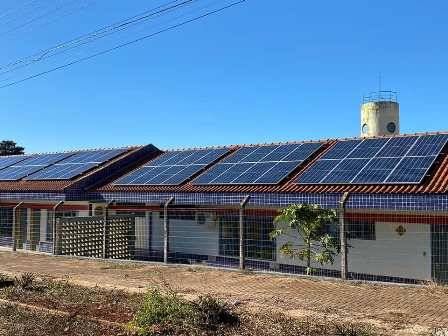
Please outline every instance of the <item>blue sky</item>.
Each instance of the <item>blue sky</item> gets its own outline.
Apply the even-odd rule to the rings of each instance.
[[[447,98],[448,86],[447,1],[431,1],[424,4],[418,0],[398,1],[282,1],[248,0],[243,4],[216,15],[80,64],[0,91],[0,139],[14,139],[30,152],[39,152],[152,143],[161,148],[171,148],[358,136],[359,132],[359,110],[362,96],[378,88],[378,74],[382,74],[383,87],[399,91],[402,133],[448,130]],[[0,64],[8,63],[151,8],[166,1],[124,1],[84,0],[76,2],[65,0],[46,1],[36,0],[30,5],[28,0],[7,0],[0,3],[0,39],[3,44]],[[22,78],[152,32],[166,23],[163,18],[130,31],[14,73],[0,76],[0,84]],[[216,8],[231,1],[198,1],[196,7]],[[18,28],[40,13],[47,13],[53,9],[53,14]]]

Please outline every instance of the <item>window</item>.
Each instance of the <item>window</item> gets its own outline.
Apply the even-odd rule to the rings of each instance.
[[[274,228],[273,221],[273,217],[265,217],[249,216],[245,218],[245,250],[247,258],[263,260],[276,260],[276,245],[275,241],[270,239],[269,234]],[[224,256],[237,257],[239,256],[239,220],[238,216],[225,216],[220,218],[220,238],[219,240],[220,254]]]
[[[393,122],[389,122],[387,125],[387,129],[389,132],[390,133],[394,133],[396,130],[396,124]]]
[[[13,210],[10,208],[0,208],[0,237],[12,237],[12,228],[13,214]]]
[[[362,127],[362,132],[363,134],[367,134],[369,130],[369,128],[367,124],[364,124]]]
[[[347,220],[347,238],[349,239],[372,240],[376,240],[375,226],[375,222],[371,221],[349,220]]]
[[[339,223],[337,222],[331,222],[333,223],[329,223],[325,224],[324,231],[324,233],[329,235],[332,238],[338,241],[339,241],[340,237]]]

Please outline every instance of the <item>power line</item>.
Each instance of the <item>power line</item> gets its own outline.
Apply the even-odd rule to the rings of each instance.
[[[175,10],[193,2],[194,0],[184,0],[179,3],[179,0],[175,0],[156,7],[139,14],[104,27],[89,33],[85,34],[73,39],[59,44],[55,46],[41,51],[32,55],[2,66],[0,66],[0,70],[10,68],[9,70],[0,72],[0,75],[19,69],[53,56],[62,53],[65,47],[69,50],[92,42],[128,28],[136,24],[138,24],[158,15]]]
[[[77,0],[72,0],[55,8],[45,12],[38,16],[34,17],[29,20],[10,29],[0,33],[0,37],[1,37],[13,32],[25,27],[33,23],[49,16],[63,9],[73,3],[75,3],[79,1]]]
[[[247,0],[239,0],[223,7],[213,10],[201,15],[174,25],[168,27],[148,35],[139,38],[116,46],[91,55],[86,57],[80,58],[76,60],[54,68],[36,74],[8,84],[0,86],[0,90],[1,89],[13,86],[48,74],[71,66],[94,58],[114,51],[122,48],[142,41],[183,26],[193,22],[198,21],[204,18],[218,13],[243,3]]]
[[[79,6],[72,8],[68,8],[59,15],[52,19],[45,21],[44,21],[36,26],[40,28],[57,21],[69,16],[75,13],[75,12],[84,10],[88,8],[93,5],[93,3],[97,0],[86,0],[84,1],[80,1],[75,5],[81,5],[78,7]]]

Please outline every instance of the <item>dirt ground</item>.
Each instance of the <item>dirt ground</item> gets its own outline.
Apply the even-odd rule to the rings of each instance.
[[[352,283],[345,283],[338,281],[311,280],[306,278],[219,270],[195,266],[166,266],[158,264],[140,263],[119,263],[35,254],[5,252],[0,250],[0,273],[15,275],[25,272],[31,272],[56,279],[64,279],[80,285],[122,289],[137,292],[142,292],[151,287],[166,286],[186,296],[195,297],[202,294],[211,294],[226,300],[243,304],[252,309],[268,309],[279,310],[291,316],[324,316],[328,318],[352,320],[374,324],[388,330],[393,330],[393,335],[418,335],[433,328],[448,328],[448,288],[439,286],[413,287],[405,286]]]

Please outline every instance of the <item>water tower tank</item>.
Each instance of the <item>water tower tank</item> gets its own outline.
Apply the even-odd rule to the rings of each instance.
[[[363,98],[363,103],[361,107],[361,137],[387,136],[396,135],[400,133],[399,112],[399,106],[396,93],[392,91],[379,91]]]

